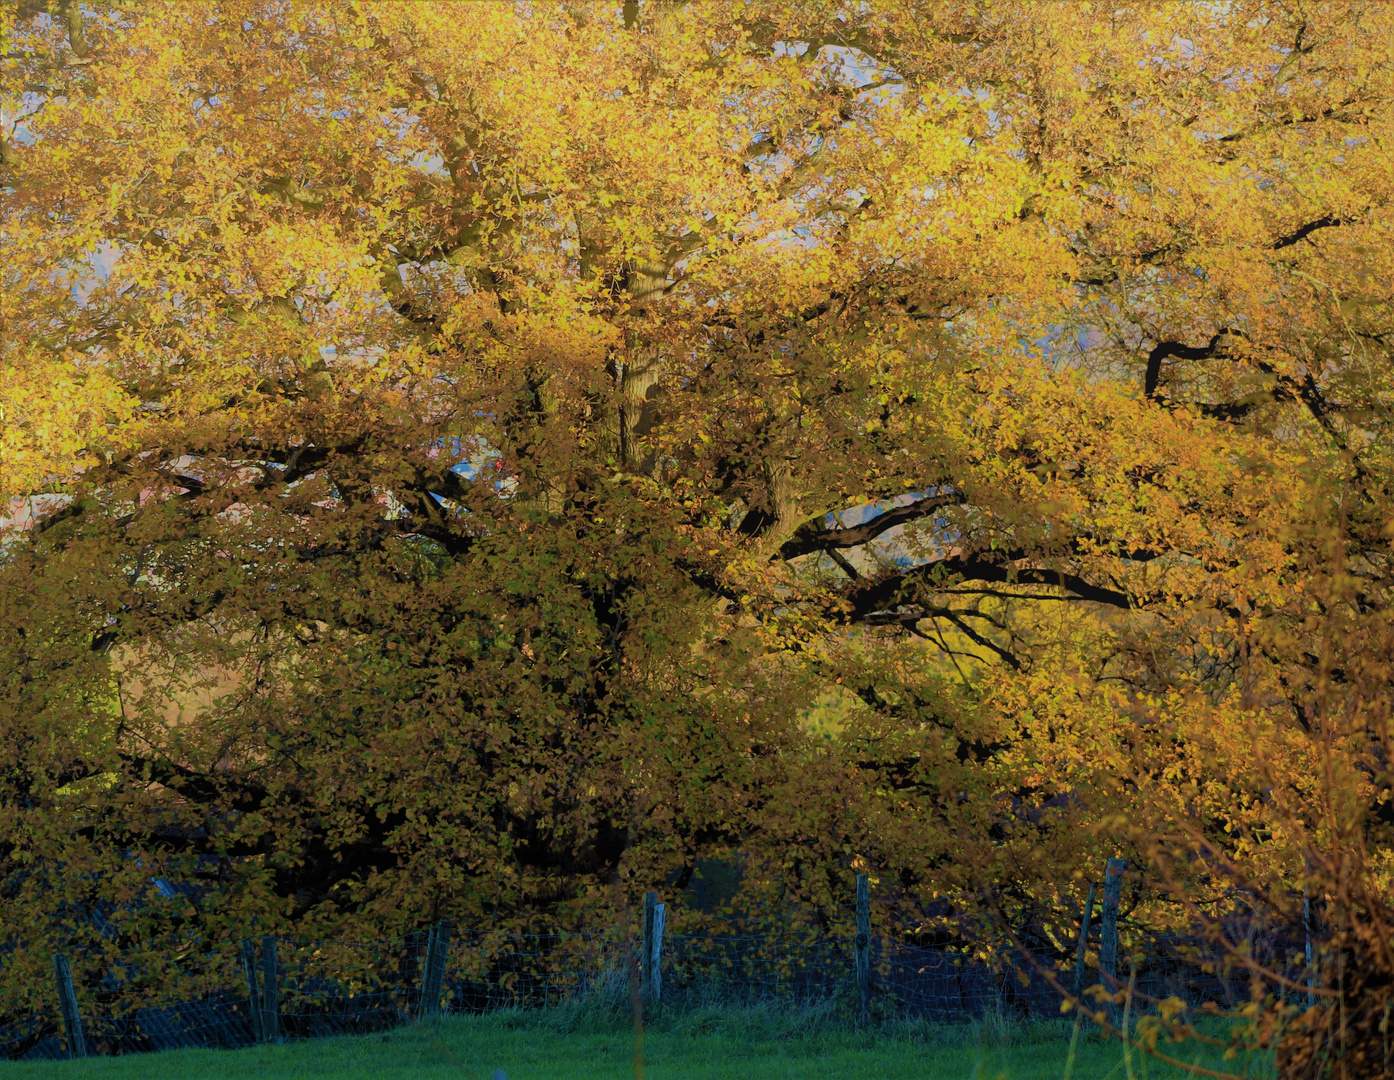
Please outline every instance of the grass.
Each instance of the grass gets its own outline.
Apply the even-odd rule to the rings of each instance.
[[[195,1080],[242,1080],[271,1077],[289,1080],[496,1080],[501,1073],[509,1080],[628,1080],[636,1076],[634,1031],[621,1012],[582,1005],[540,1012],[506,1012],[408,1025],[384,1035],[333,1038],[229,1051],[189,1050],[68,1062],[0,1063],[0,1080]],[[829,1010],[738,1009],[714,1007],[657,1016],[642,1035],[642,1076],[648,1080],[807,1080],[858,1078],[891,1080],[1065,1080],[1071,1028],[1061,1021],[1018,1024],[990,1021],[951,1027],[897,1021],[873,1030],[855,1031]],[[1068,1080],[1178,1080],[1188,1074],[1136,1055],[1126,1064],[1119,1044],[1084,1032],[1078,1040]],[[1198,1062],[1259,1078],[1272,1076],[1271,1060],[1222,1062],[1212,1053]],[[1196,1049],[1181,1048],[1180,1055],[1194,1061]]]

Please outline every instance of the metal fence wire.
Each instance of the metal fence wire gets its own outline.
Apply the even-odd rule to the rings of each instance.
[[[266,1040],[363,1033],[394,1027],[416,1011],[428,942],[426,932],[417,932],[395,940],[341,942],[276,940],[275,945],[275,1008],[268,1007],[267,998],[271,981],[266,963],[267,943],[263,941],[258,958],[262,963],[243,965],[258,976],[253,988],[259,999],[254,1034]]]
[[[442,1009],[447,1012],[478,1013],[509,1008],[544,1008],[568,1002],[612,983],[627,981],[636,950],[633,926],[615,926],[586,932],[525,934],[477,930],[467,931],[451,941],[444,971]]]
[[[674,934],[665,938],[663,948],[662,992],[667,1000],[693,1004],[706,1000],[748,1004],[771,1002],[806,1004],[832,998],[846,992],[851,966],[850,943],[804,931],[786,931],[757,934],[743,933],[733,927],[730,933]]]
[[[853,1010],[858,994],[852,927],[786,924],[782,929],[757,929],[742,920],[676,912],[666,932],[660,927],[656,967],[645,968],[642,952],[654,944],[633,924],[567,933],[453,929],[448,923],[391,940],[331,941],[258,938],[205,954],[185,949],[177,991],[138,970],[79,955],[55,960],[56,989],[28,1006],[0,1003],[0,1056],[25,1060],[201,1047],[242,1047],[259,1042],[376,1032],[433,1014],[545,1008],[600,994],[623,1009],[634,992],[676,1009],[704,1004],[831,1003]],[[997,1014],[1059,1017],[1061,996],[1046,972],[1067,989],[1074,979],[1074,959],[1008,950],[988,956],[906,943],[911,933],[871,932],[869,978],[873,1014],[951,1023]],[[1128,948],[1113,985],[1131,981],[1139,1008],[1175,995],[1191,1005],[1235,1006],[1251,999],[1250,972],[1213,939],[1157,936]],[[1248,929],[1238,953],[1286,976],[1285,994],[1300,993],[1307,974],[1299,943]],[[1084,974],[1084,986],[1108,979],[1094,967]]]
[[[57,1059],[84,1054],[116,1055],[178,1048],[247,1046],[257,1041],[246,993],[237,986],[235,968],[216,957],[203,957],[188,966],[175,990],[133,968],[114,963],[93,970],[80,963],[74,966],[87,975],[75,975],[69,988],[81,1031],[81,1044],[74,1045],[73,1025],[64,1013],[62,982],[40,1007],[26,1010],[6,1009],[0,1016],[0,1053],[13,1060]]]

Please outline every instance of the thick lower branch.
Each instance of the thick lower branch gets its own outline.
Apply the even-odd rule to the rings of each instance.
[[[1127,593],[1095,584],[1076,574],[1037,567],[1019,567],[1009,564],[990,563],[973,556],[945,558],[870,582],[859,583],[846,595],[851,605],[850,619],[855,622],[865,621],[877,613],[912,601],[919,585],[935,575],[966,581],[980,581],[999,584],[1032,585],[1060,588],[1079,599],[1127,610],[1135,606]]]
[[[779,549],[781,558],[789,559],[830,549],[845,549],[860,546],[896,527],[929,515],[942,508],[959,504],[963,498],[956,493],[927,496],[905,505],[895,507],[880,514],[872,520],[858,526],[832,529],[821,527],[825,519],[823,515],[801,525]]]

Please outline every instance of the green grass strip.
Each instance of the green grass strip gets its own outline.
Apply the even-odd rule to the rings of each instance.
[[[237,1050],[187,1050],[68,1062],[0,1063],[0,1080],[243,1080],[272,1077],[289,1080],[495,1080],[501,1070],[508,1080],[633,1080],[635,1073],[633,1030],[622,1015],[582,1008],[445,1018],[425,1024],[408,1025],[384,1035],[328,1038]],[[709,1009],[655,1017],[643,1038],[643,1080],[846,1080],[852,1078],[895,1080],[1061,1080],[1066,1075],[1072,1024],[1064,1022],[1017,1024],[987,1022],[953,1027],[904,1022],[860,1032],[820,1010]],[[1124,1080],[1122,1046],[1087,1032],[1079,1036],[1069,1068],[1071,1080]],[[1137,1080],[1178,1080],[1188,1074],[1133,1054]],[[1198,1047],[1169,1047],[1169,1051],[1202,1064],[1244,1072],[1244,1061],[1222,1062],[1216,1052],[1197,1057]],[[1272,1076],[1271,1059],[1247,1063],[1250,1078]]]

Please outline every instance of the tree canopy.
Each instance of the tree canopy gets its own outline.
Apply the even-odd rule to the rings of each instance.
[[[829,3],[722,0],[667,4],[26,3],[2,15],[0,489],[14,497],[1,568],[0,881],[34,915],[21,934],[37,959],[84,905],[122,921],[128,944],[171,920],[335,929],[434,916],[575,919],[659,883],[686,885],[703,855],[741,850],[754,888],[825,904],[854,865],[884,876],[902,904],[994,887],[1033,928],[1068,921],[1085,868],[1122,841],[1169,874],[1229,873],[1281,905],[1281,885],[1354,857],[1372,893],[1389,881],[1386,662],[1389,554],[1394,15],[1381,4]],[[208,886],[198,906],[130,906],[152,860]]]

